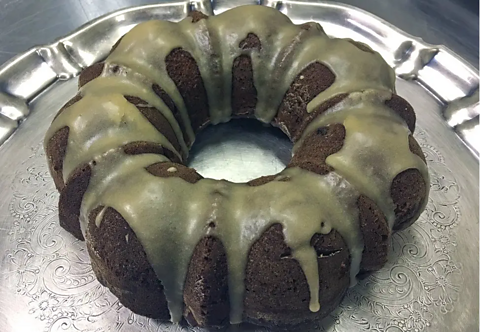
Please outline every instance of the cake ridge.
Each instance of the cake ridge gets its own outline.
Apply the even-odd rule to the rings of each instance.
[[[48,130],[46,136],[47,142],[60,128],[69,127],[69,139],[63,163],[63,179],[65,183],[69,176],[77,166],[90,161],[103,152],[124,144],[137,141],[145,141],[154,142],[164,146],[175,153],[182,160],[181,156],[163,134],[157,131],[151,124],[138,110],[135,106],[131,104],[121,94],[112,93],[105,95],[86,95],[79,101],[61,113]],[[94,112],[96,103],[100,103],[98,109],[104,111],[103,118]],[[98,129],[102,126],[112,126],[109,133]],[[75,145],[82,140],[86,140],[87,145]],[[86,113],[83,106],[91,111]],[[73,122],[68,123],[72,118],[77,119]]]
[[[393,97],[392,92],[369,89],[352,93],[341,101],[319,115],[309,123],[298,141],[293,148],[294,153],[303,143],[306,137],[317,129],[333,123],[342,123],[344,126],[346,122],[359,124],[368,121],[373,124],[369,130],[365,130],[359,137],[364,138],[372,134],[367,132],[379,129],[385,132],[381,134],[373,134],[383,138],[380,145],[371,146],[365,149],[365,144],[371,144],[376,141],[362,142],[362,154],[371,149],[376,152],[376,159],[383,167],[377,165],[369,170],[366,164],[359,169],[375,172],[370,174],[369,179],[370,184],[372,179],[381,178],[382,182],[378,182],[373,186],[366,182],[362,183],[354,179],[365,179],[355,175],[350,166],[363,157],[345,156],[345,145],[336,153],[327,157],[326,162],[350,182],[354,183],[357,188],[364,194],[375,201],[387,218],[391,230],[394,226],[395,220],[393,202],[390,197],[390,187],[384,188],[382,192],[374,193],[376,188],[381,188],[383,183],[390,185],[396,176],[409,169],[418,169],[424,179],[428,179],[428,170],[424,160],[411,152],[408,140],[411,133],[405,120],[393,110],[384,103]],[[392,138],[389,146],[386,138],[389,134]],[[344,158],[351,158],[348,162],[340,156],[344,152]],[[385,169],[390,170],[390,174],[381,173]],[[426,201],[422,202],[421,212],[425,207]],[[356,148],[351,148],[350,153],[355,153]],[[395,146],[395,153],[389,151]],[[345,129],[349,134],[353,131]],[[342,167],[342,172],[337,168]],[[387,126],[388,130],[382,129]],[[426,195],[428,196],[428,187]]]
[[[105,160],[97,162],[82,204],[81,222],[84,230],[86,226],[88,213],[99,205],[112,207],[126,219],[145,248],[149,259],[164,287],[169,304],[173,321],[179,322],[182,311],[183,284],[194,247],[206,233],[218,236],[226,247],[230,281],[231,320],[235,325],[242,320],[244,288],[243,281],[248,251],[255,240],[271,225],[282,216],[288,218],[278,222],[291,230],[285,233],[287,245],[292,248],[294,256],[307,274],[307,280],[311,286],[311,307],[315,312],[320,309],[316,292],[318,285],[317,269],[312,269],[311,260],[316,257],[308,239],[316,233],[329,233],[333,227],[342,234],[348,245],[352,259],[350,273],[352,286],[360,268],[361,256],[363,249],[362,238],[358,236],[358,212],[355,204],[359,194],[346,182],[332,172],[325,175],[319,175],[296,168],[289,168],[280,174],[287,177],[289,181],[274,181],[266,186],[257,187],[254,191],[248,185],[207,179],[202,179],[192,185],[179,178],[156,178],[161,185],[155,184],[154,177],[140,170],[158,161],[157,157],[148,155],[128,156],[119,156],[115,154]],[[152,253],[164,252],[157,245],[169,245],[155,239],[156,234],[169,234],[151,229],[157,227],[167,227],[148,217],[153,212],[147,210],[144,206],[152,206],[157,197],[164,197],[164,201],[156,204],[154,215],[161,215],[167,205],[176,211],[180,209],[186,211],[179,216],[170,215],[171,222],[177,225],[178,236],[171,235],[167,236],[175,245],[182,239],[184,253],[169,250],[168,266],[164,266],[164,259],[157,254],[152,257]],[[259,218],[263,217],[256,231],[249,231],[250,240],[239,247],[230,245],[243,243],[239,238],[250,226],[244,223]],[[312,202],[313,194],[320,190],[340,192],[340,195],[322,195]],[[303,219],[302,235],[292,231],[292,227]],[[269,212],[261,212],[260,207],[267,202],[275,203]],[[177,196],[172,196],[173,188],[189,202],[177,201]],[[353,213],[345,213],[345,208],[332,208],[345,206],[347,197]],[[206,199],[220,200],[212,205],[197,203]],[[244,207],[254,204],[259,207],[247,211]],[[216,223],[215,229],[208,229],[211,220]],[[186,229],[190,237],[186,238],[179,234],[185,234]],[[150,180],[141,180],[137,176],[145,176]],[[285,186],[294,186],[292,190],[284,190]],[[129,192],[121,191],[122,187],[130,188]],[[274,190],[267,187],[271,186],[283,188]],[[326,215],[321,211],[326,209],[331,212]],[[110,176],[108,184],[103,180]],[[256,211],[260,211],[260,216],[255,216]],[[148,195],[141,193],[142,187]],[[170,193],[168,197],[159,193]],[[102,223],[96,219],[97,227]],[[178,267],[182,272],[174,273]],[[324,203],[329,196],[329,204]],[[144,227],[148,220],[149,228]],[[289,191],[293,195],[284,195]],[[126,166],[127,171],[120,170]],[[158,247],[152,250],[149,246]],[[311,218],[319,215],[319,219]],[[314,230],[306,231],[309,227]],[[298,203],[302,207],[299,211]],[[185,217],[186,212],[190,217]]]
[[[163,90],[157,82],[153,80],[153,77],[139,67],[132,67],[127,64],[121,63],[117,63],[113,61],[106,61],[99,63],[87,68],[80,74],[79,85],[79,92],[86,85],[98,77],[116,77],[120,75],[118,74],[127,72],[137,76],[143,77],[147,81],[152,83],[152,89],[162,101],[161,102],[168,108],[170,108],[154,89],[155,85]],[[191,145],[195,138],[195,136],[182,98],[180,98],[180,101],[171,101],[179,111],[180,110],[181,122],[185,129],[183,133],[184,135],[183,141],[189,146]],[[102,69],[97,73],[90,73],[86,74],[90,68],[96,65],[102,65]],[[180,120],[175,119],[179,126],[180,124]],[[175,126],[175,123],[170,122],[171,125]],[[189,143],[188,145],[186,137],[188,138]],[[89,77],[84,78],[84,74]],[[169,112],[173,112],[171,108]]]
[[[125,96],[130,96],[137,97],[146,102],[146,105],[137,105],[140,106],[153,107],[168,120],[168,122],[174,131],[177,140],[180,145],[181,150],[177,151],[185,160],[188,153],[188,148],[178,122],[175,118],[172,111],[154,91],[152,87],[153,82],[147,81],[143,81],[135,72],[131,71],[120,73],[119,69],[116,74],[112,75],[107,74],[110,70],[110,66],[121,67],[110,63],[105,65],[102,74],[84,85],[78,91],[84,96],[88,94],[99,94],[113,92],[121,94]]]
[[[119,41],[101,69],[95,67],[93,79],[81,79],[80,95],[55,118],[45,138],[45,145],[52,175],[64,174],[59,210],[70,212],[64,226],[78,237],[85,237],[95,270],[102,282],[113,289],[114,293],[137,310],[155,317],[155,311],[135,305],[110,274],[108,253],[99,254],[99,243],[94,234],[111,221],[120,222],[135,234],[162,288],[171,320],[178,323],[184,316],[203,326],[210,314],[201,310],[216,299],[186,299],[185,285],[191,266],[196,266],[191,257],[202,239],[212,236],[218,240],[226,257],[230,313],[227,319],[233,324],[248,321],[274,326],[287,326],[324,317],[343,296],[348,284],[353,285],[359,272],[370,273],[384,264],[390,236],[393,230],[410,224],[424,208],[428,197],[428,171],[424,159],[412,150],[415,115],[408,103],[394,94],[394,73],[377,52],[349,40],[329,38],[317,23],[294,25],[287,16],[271,8],[259,6],[243,6],[212,17],[188,17],[180,22],[149,21],[138,25]],[[255,98],[255,106],[245,115],[281,127],[294,143],[294,157],[286,169],[274,176],[260,178],[244,184],[204,179],[194,170],[183,166],[196,131],[209,123],[226,122],[235,115],[232,94],[235,79],[239,81],[238,87],[250,90],[243,98]],[[269,250],[269,242],[275,235],[288,253],[276,257],[275,269],[298,264],[300,271],[285,276],[293,286],[283,291],[295,295],[298,287],[309,292],[291,300],[299,310],[288,314],[274,308],[283,304],[274,297],[261,300],[263,308],[253,311],[244,305],[256,296],[253,291],[273,277],[252,264],[251,254]],[[164,116],[157,121],[170,124],[178,142],[174,142],[142,112],[142,107],[150,107]],[[174,112],[154,89],[155,84],[167,94],[180,114],[189,142]],[[340,281],[334,288],[331,280],[325,285],[325,268]],[[258,40],[256,47],[246,48],[241,45],[249,36]],[[406,198],[402,196],[402,185],[415,187]],[[172,151],[180,163],[170,162],[166,151]],[[79,181],[83,192],[71,193],[76,184],[71,181]],[[253,285],[247,283],[253,270],[258,272]],[[139,143],[166,148],[163,150],[141,147]],[[211,276],[213,265],[206,263],[205,273]],[[158,317],[165,318],[165,312],[158,308]],[[57,142],[56,135],[62,131],[62,140]],[[51,153],[55,147],[66,153]],[[200,304],[186,308],[185,302]],[[267,232],[270,240],[262,242]],[[114,243],[125,239],[111,238]],[[326,297],[333,302],[322,303]],[[330,267],[333,261],[342,263]],[[86,171],[77,173],[79,167]]]

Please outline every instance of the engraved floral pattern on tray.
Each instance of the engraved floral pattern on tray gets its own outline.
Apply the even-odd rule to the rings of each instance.
[[[98,283],[92,271],[84,243],[75,239],[59,227],[57,215],[57,194],[47,168],[42,145],[31,148],[31,156],[22,163],[12,182],[8,210],[11,228],[6,231],[10,249],[4,253],[2,264],[5,268],[0,274],[0,278],[4,278],[10,291],[28,299],[28,313],[44,323],[44,331],[139,331],[190,332],[202,330],[161,323],[135,314],[121,305],[109,291]],[[453,174],[445,165],[443,155],[430,143],[426,133],[419,131],[416,137],[423,149],[427,159],[431,176],[431,192],[427,208],[415,225],[394,235],[389,261],[385,267],[350,290],[339,308],[323,321],[322,326],[315,327],[314,331],[386,331],[390,332],[411,331],[417,332],[428,331],[434,314],[451,312],[456,304],[463,279],[461,264],[451,258],[457,248],[456,228],[462,216],[459,206],[460,190]],[[261,328],[245,327],[249,331],[268,331]]]

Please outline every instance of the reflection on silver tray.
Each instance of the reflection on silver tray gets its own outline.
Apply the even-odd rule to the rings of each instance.
[[[339,308],[313,331],[472,331],[478,327],[478,154],[480,150],[478,87],[479,78],[473,67],[442,46],[432,47],[367,13],[348,6],[339,4],[265,0],[262,4],[278,8],[297,23],[313,20],[322,24],[328,34],[338,37],[348,37],[366,42],[382,54],[398,73],[397,91],[416,108],[418,129],[415,135],[426,155],[431,175],[431,197],[426,210],[414,226],[394,235],[390,258],[387,266],[349,291]],[[256,1],[215,1],[213,8],[209,1],[178,1],[174,3],[137,7],[120,11],[94,21],[53,44],[35,48],[0,67],[0,142],[5,142],[0,148],[0,260],[0,331],[198,331],[193,329],[158,322],[133,314],[95,280],[83,242],[75,240],[58,226],[56,202],[58,197],[47,169],[41,141],[54,113],[77,92],[75,75],[83,68],[105,57],[111,45],[124,33],[140,22],[150,19],[181,20],[192,8],[211,14],[220,12],[237,5]],[[248,180],[229,173],[229,169],[250,169],[252,164],[258,165],[258,156],[263,156],[261,174],[276,173],[288,162],[290,145],[286,138],[268,129],[234,122],[207,129],[195,145],[190,165],[204,175],[238,181]],[[242,331],[265,331],[264,329],[244,327]],[[468,143],[470,151],[455,134],[454,130]],[[252,170],[246,176],[253,178],[259,175]]]

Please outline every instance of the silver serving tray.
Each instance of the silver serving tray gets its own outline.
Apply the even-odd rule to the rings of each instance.
[[[479,79],[475,69],[447,48],[429,45],[368,13],[350,6],[327,2],[267,1],[262,4],[279,9],[297,23],[314,20],[321,23],[327,33],[336,37],[348,37],[365,42],[380,53],[397,72],[397,92],[413,105],[418,116],[416,136],[426,155],[431,173],[431,194],[427,209],[414,226],[393,236],[392,248],[388,265],[349,291],[339,308],[311,331],[381,331],[390,332],[413,331],[478,331],[479,319],[478,278],[478,201],[478,158],[480,139],[478,91]],[[12,60],[0,68],[0,188],[0,331],[200,331],[196,329],[161,323],[136,315],[121,305],[113,295],[95,280],[83,242],[78,241],[58,226],[57,194],[47,169],[42,143],[45,132],[57,110],[76,93],[77,75],[81,69],[104,58],[115,41],[135,25],[149,19],[181,20],[193,8],[211,15],[241,4],[254,3],[259,1],[207,1],[182,1],[124,9],[98,19],[52,44],[36,47]],[[227,179],[239,182],[280,171],[289,160],[291,145],[283,134],[250,121],[238,121],[206,129],[193,148],[190,164],[204,176]],[[243,326],[236,331],[267,331],[260,328]]]

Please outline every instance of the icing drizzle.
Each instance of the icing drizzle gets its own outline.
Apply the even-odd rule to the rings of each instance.
[[[232,324],[242,322],[245,270],[249,251],[253,243],[273,224],[281,223],[286,242],[305,274],[310,290],[310,311],[320,310],[317,254],[309,242],[315,233],[328,234],[333,228],[339,232],[347,244],[351,258],[350,279],[353,286],[359,271],[364,243],[359,229],[357,199],[361,193],[373,199],[387,217],[391,229],[394,221],[393,203],[390,197],[390,186],[396,175],[410,168],[419,169],[428,184],[428,174],[424,162],[409,150],[407,125],[384,104],[394,90],[394,73],[377,52],[364,52],[347,40],[329,38],[317,23],[309,23],[307,28],[292,24],[288,17],[273,9],[262,6],[243,6],[195,23],[188,17],[180,22],[151,21],[140,24],[126,34],[116,49],[106,60],[102,75],[86,84],[80,91],[83,98],[60,114],[54,121],[45,138],[46,143],[60,128],[69,127],[69,138],[63,165],[63,173],[65,182],[77,166],[94,160],[90,182],[82,202],[80,221],[85,233],[88,214],[98,206],[112,207],[124,217],[139,239],[156,274],[164,287],[172,321],[179,322],[183,312],[183,288],[191,256],[196,245],[205,235],[214,235],[223,242],[227,255]],[[256,187],[204,178],[193,185],[177,177],[162,178],[153,176],[144,168],[169,159],[160,155],[146,154],[133,156],[124,154],[121,147],[130,142],[144,141],[157,143],[174,152],[183,161],[189,153],[179,125],[170,110],[152,90],[152,83],[157,84],[172,98],[186,127],[186,133],[192,141],[194,137],[185,103],[166,70],[165,58],[175,48],[182,48],[193,56],[199,68],[207,93],[211,123],[227,122],[231,117],[232,65],[237,56],[248,54],[252,60],[255,86],[258,92],[255,118],[267,123],[273,120],[285,93],[297,75],[311,63],[320,61],[335,74],[335,82],[306,105],[309,112],[337,94],[350,93],[349,97],[312,121],[296,144],[294,151],[314,129],[333,123],[342,123],[346,129],[346,139],[341,150],[329,156],[326,162],[336,170],[322,176],[299,168],[284,169],[273,182]],[[172,127],[181,147],[180,152],[126,99],[125,95],[139,97],[164,115]],[[260,39],[262,48],[244,51],[238,45],[252,32]],[[103,215],[101,211],[94,223],[100,228]],[[217,226],[213,229],[208,226],[212,221]],[[173,166],[168,172],[177,172]]]

